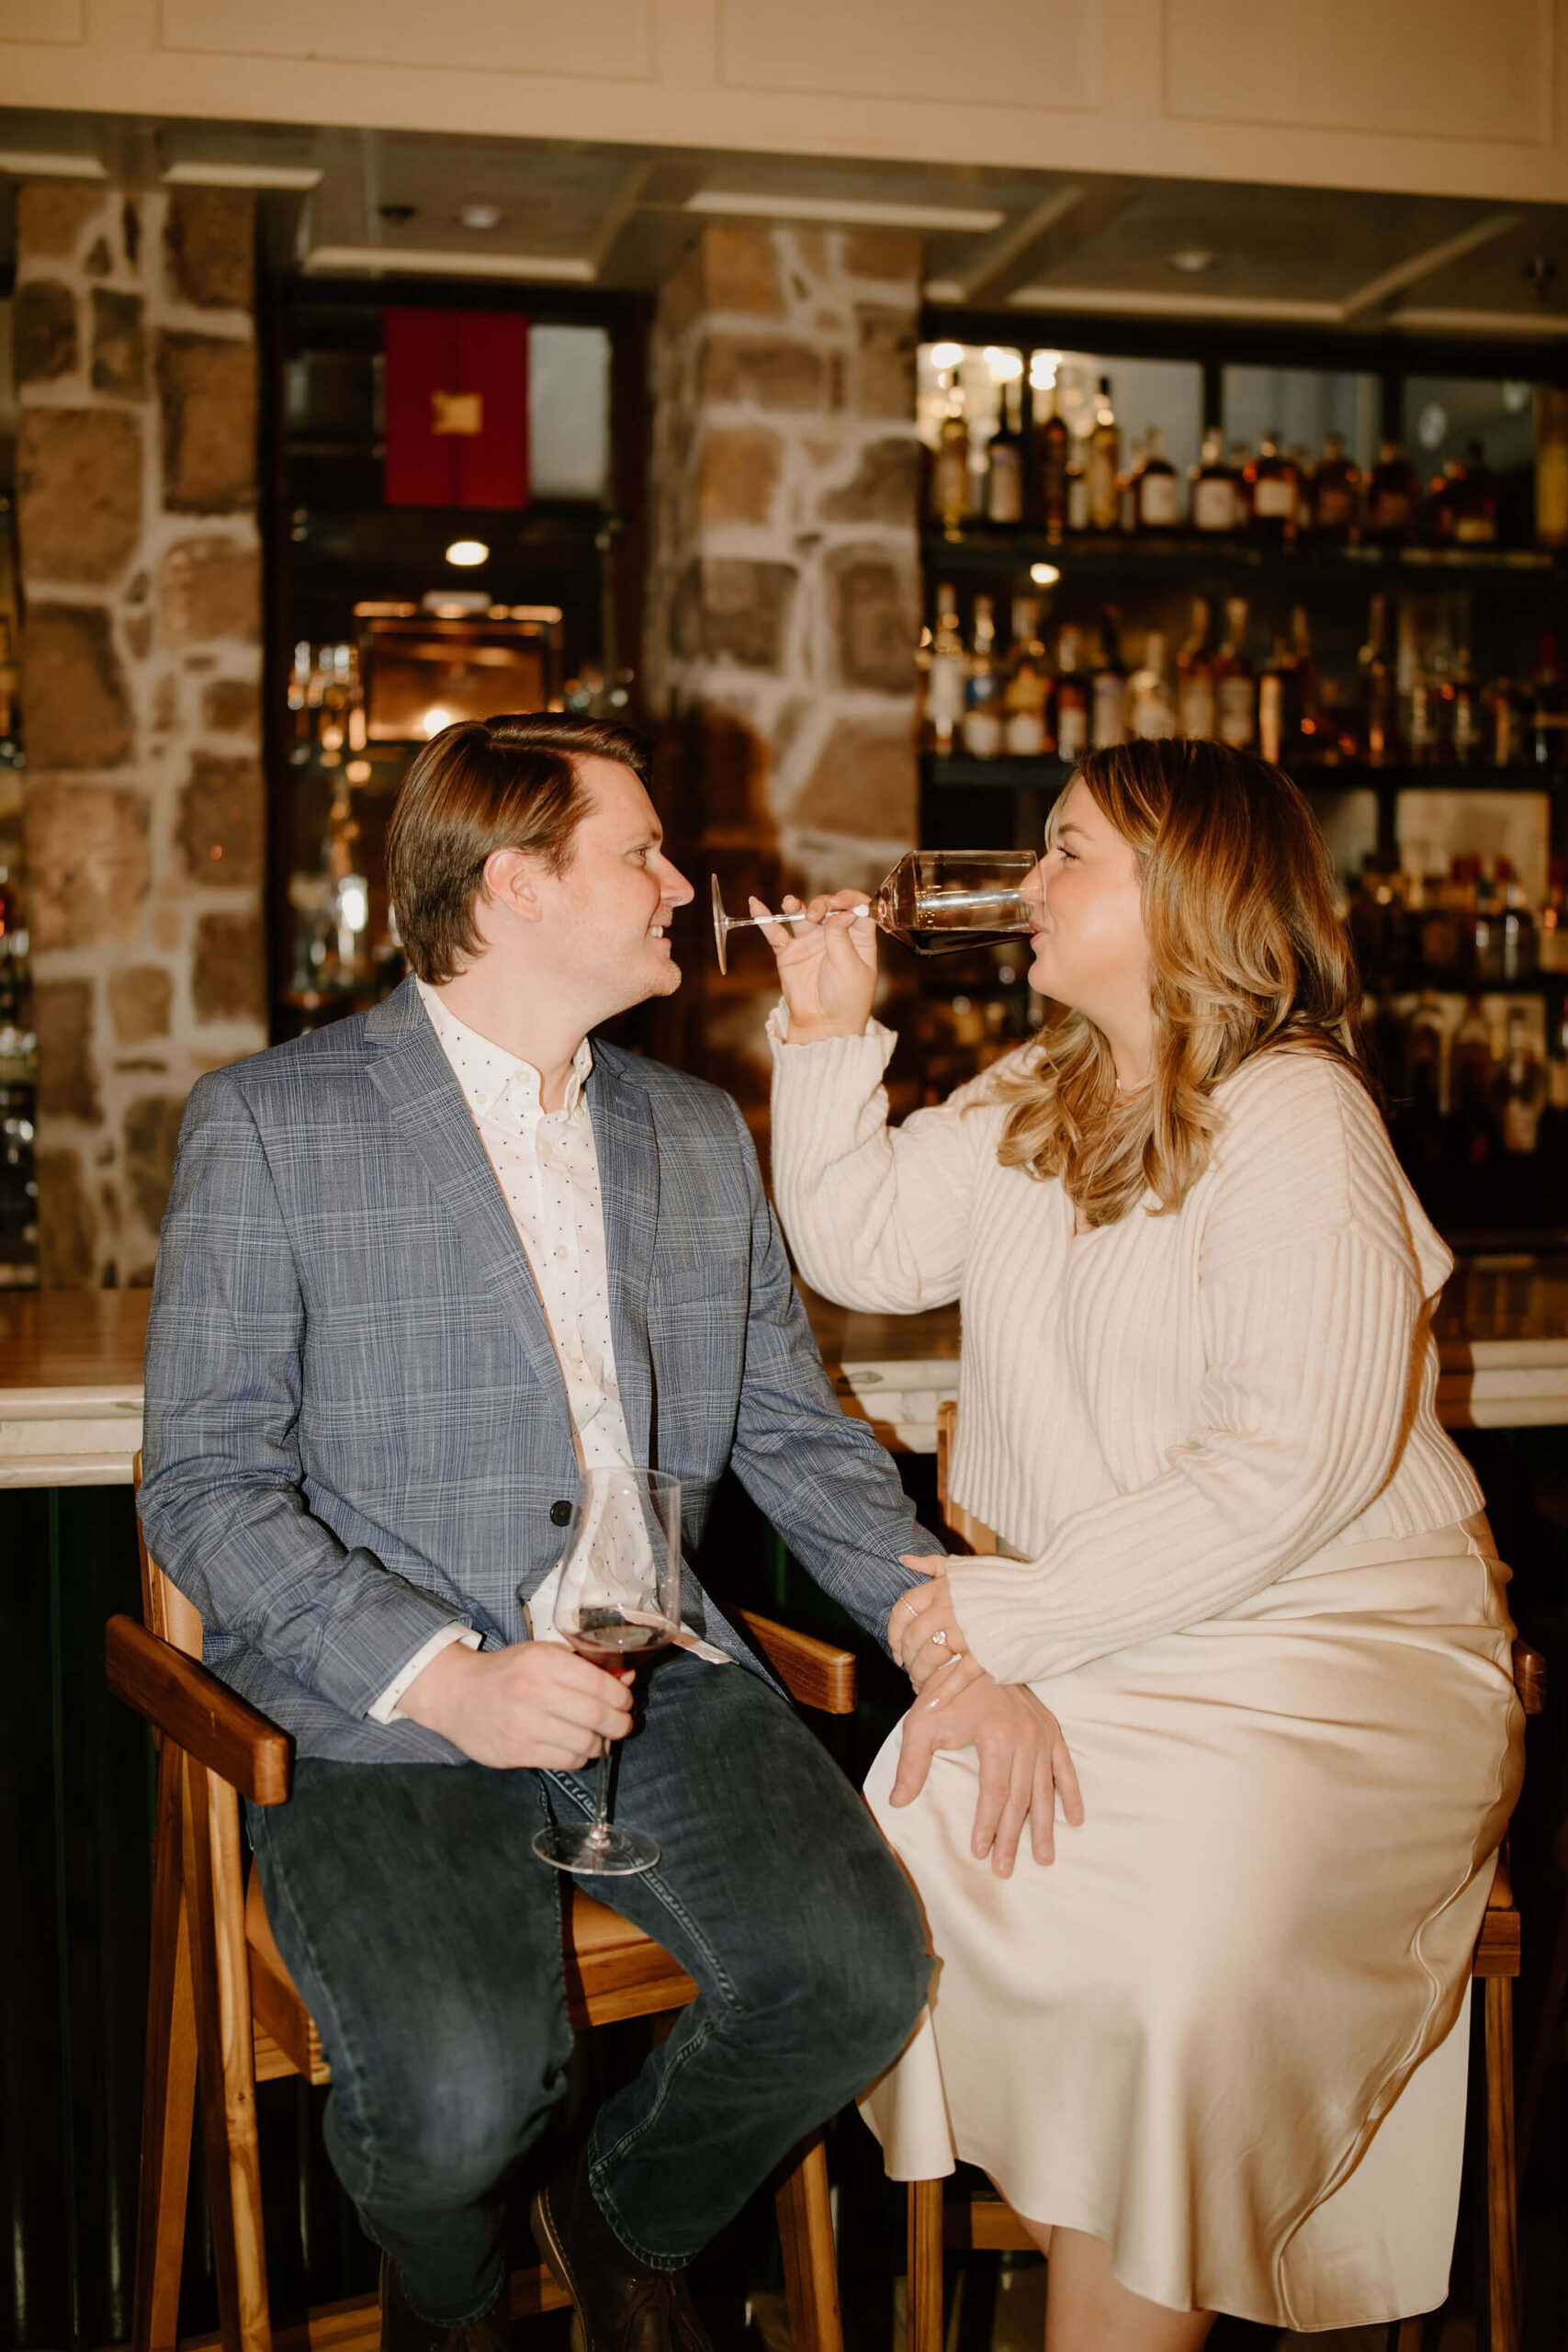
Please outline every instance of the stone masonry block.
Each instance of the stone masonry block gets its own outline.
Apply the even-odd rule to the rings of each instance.
[[[100,607],[30,604],[23,633],[23,706],[29,765],[32,771],[101,769],[121,765],[131,753],[132,726],[125,678],[112,643],[108,614]]]
[[[704,343],[700,364],[700,398],[709,403],[750,403],[767,411],[799,412],[818,409],[823,404],[826,371],[822,354],[808,345],[778,337],[713,334]]]
[[[115,1042],[121,1047],[134,1046],[169,1035],[173,984],[171,973],[159,966],[135,966],[116,973],[107,995]]]
[[[730,558],[709,558],[699,560],[697,584],[700,602],[700,640],[704,653],[711,660],[728,658],[746,667],[777,673],[783,666],[785,639],[799,574],[790,564]]]
[[[92,380],[95,390],[121,398],[141,398],[146,390],[146,354],[142,298],[96,287],[92,291]]]
[[[834,726],[787,818],[790,824],[813,831],[886,840],[916,837],[919,820],[919,786],[913,732],[902,713],[886,723],[843,718]]]
[[[14,364],[16,382],[22,386],[55,379],[73,372],[79,362],[77,304],[71,287],[53,279],[26,279],[17,288],[13,308]]]
[[[863,229],[844,232],[840,261],[845,276],[891,284],[904,282],[910,287],[911,304],[917,300],[924,274],[922,240],[918,232],[908,231]]]
[[[178,541],[164,555],[160,576],[162,631],[164,643],[172,647],[197,644],[223,638],[236,638],[254,643],[259,636],[261,589],[259,549],[214,534]]]
[[[874,441],[862,449],[856,473],[849,483],[823,493],[818,512],[824,520],[918,527],[919,516],[920,445],[912,434]]]
[[[264,786],[259,761],[249,757],[230,757],[199,751],[193,754],[189,776],[181,793],[176,835],[188,877],[208,887],[258,888],[262,878],[264,824]]]
[[[220,678],[209,681],[202,693],[202,718],[204,726],[219,733],[250,733],[259,729],[261,719],[260,689],[255,680]]]
[[[265,962],[260,910],[243,912],[202,915],[197,924],[191,993],[198,1023],[253,1021],[260,1030],[265,1019]]]
[[[133,1207],[146,1228],[157,1233],[167,1201],[185,1104],[182,1097],[153,1095],[134,1099],[126,1109],[123,1126],[125,1179]]]
[[[170,194],[164,233],[165,257],[171,288],[178,298],[197,307],[251,309],[254,303],[254,198],[246,192],[214,188],[176,187]]]
[[[96,1287],[98,1220],[89,1194],[81,1154],[73,1149],[41,1150],[37,1160],[39,1223],[39,1281],[44,1289],[84,1289]]]
[[[702,442],[698,465],[698,512],[704,525],[766,525],[770,519],[783,465],[784,447],[780,435],[771,428],[748,426],[736,428],[711,427]]]
[[[914,413],[917,330],[915,311],[872,305],[856,305],[855,390],[853,405],[861,416],[894,418],[906,423]]]
[[[158,337],[157,369],[161,405],[165,507],[176,513],[216,514],[243,512],[254,505],[256,464],[256,374],[254,347],[248,342],[167,332]]]
[[[43,1117],[66,1117],[94,1123],[102,1115],[97,1070],[92,1048],[94,988],[88,979],[40,981],[35,986],[34,1003],[38,1045],[38,1107]]]
[[[96,945],[130,937],[138,926],[150,888],[149,803],[132,789],[97,786],[62,786],[33,774],[30,777],[24,822],[33,942],[39,952]]]
[[[118,408],[39,408],[24,410],[18,454],[18,543],[24,576],[28,581],[107,584],[117,579],[137,548],[142,524],[142,427],[138,415]]]
[[[768,227],[737,223],[712,223],[701,232],[702,261],[707,307],[716,311],[742,312],[775,320],[786,314],[774,235]]]
[[[852,547],[830,551],[827,562],[832,638],[840,680],[847,686],[907,696],[913,693],[913,651],[919,629],[919,602],[913,563],[897,562],[880,549]]]
[[[17,252],[22,258],[65,259],[73,254],[84,231],[101,208],[105,198],[99,187],[56,181],[24,182],[17,193]]]

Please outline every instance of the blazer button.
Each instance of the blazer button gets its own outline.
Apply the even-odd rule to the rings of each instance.
[[[549,1516],[552,1523],[558,1527],[566,1525],[571,1517],[572,1506],[569,1500],[558,1499],[550,1507]]]

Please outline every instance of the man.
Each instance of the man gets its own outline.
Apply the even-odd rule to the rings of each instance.
[[[375,1010],[201,1080],[190,1097],[159,1256],[149,1337],[141,1515],[152,1553],[203,1612],[209,1664],[298,1741],[293,1800],[251,1821],[273,1931],[318,2023],[333,2072],[327,2146],[383,2258],[383,2345],[492,2346],[504,2268],[504,2176],[546,2128],[569,2058],[555,1874],[530,1851],[542,1821],[592,1812],[592,1759],[619,1741],[617,1808],[663,1849],[656,1869],[594,1888],[682,1961],[701,1995],[538,2199],[535,2232],[578,2308],[589,2352],[695,2352],[705,2341],[679,2273],[795,2143],[893,2059],[919,2016],[929,1967],[918,1906],[856,1797],[686,1569],[686,1620],[708,1637],[646,1673],[635,1736],[627,1683],[555,1642],[525,1611],[556,1560],[581,1469],[649,1463],[681,1477],[688,1557],[696,1555],[715,1487],[729,1464],[821,1585],[877,1632],[912,1576],[900,1555],[932,1553],[880,1447],[839,1408],[811,1340],[739,1112],[720,1091],[587,1036],[616,1012],[679,986],[668,922],[693,892],[664,854],[637,740],[611,726],[536,715],[448,727],[410,767],[388,844],[391,892],[413,976]],[[976,1845],[1010,1865],[1030,1784],[1021,1697],[983,1683],[921,1730],[919,1773],[935,1744],[979,1747],[983,1786]]]

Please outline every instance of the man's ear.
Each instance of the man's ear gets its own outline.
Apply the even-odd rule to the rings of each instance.
[[[540,861],[529,854],[512,846],[493,852],[485,863],[481,878],[483,890],[498,910],[520,921],[534,922],[539,921],[542,910],[538,889]]]

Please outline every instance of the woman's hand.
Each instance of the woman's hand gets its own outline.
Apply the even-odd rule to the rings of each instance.
[[[877,978],[876,926],[870,917],[854,912],[866,905],[866,894],[847,889],[814,899],[806,910],[793,894],[784,898],[781,912],[804,911],[809,920],[795,925],[764,922],[761,933],[774,952],[790,1017],[789,1038],[791,1043],[807,1043],[831,1037],[862,1035],[870,1012]],[[771,910],[754,896],[748,901],[751,914],[765,918]]]
[[[968,1665],[969,1645],[954,1613],[942,1555],[905,1555],[903,1565],[929,1579],[924,1585],[911,1588],[894,1605],[887,1623],[888,1644],[897,1663],[907,1671],[919,1692],[937,1672],[952,1668],[961,1687],[971,1678],[963,1668]]]

